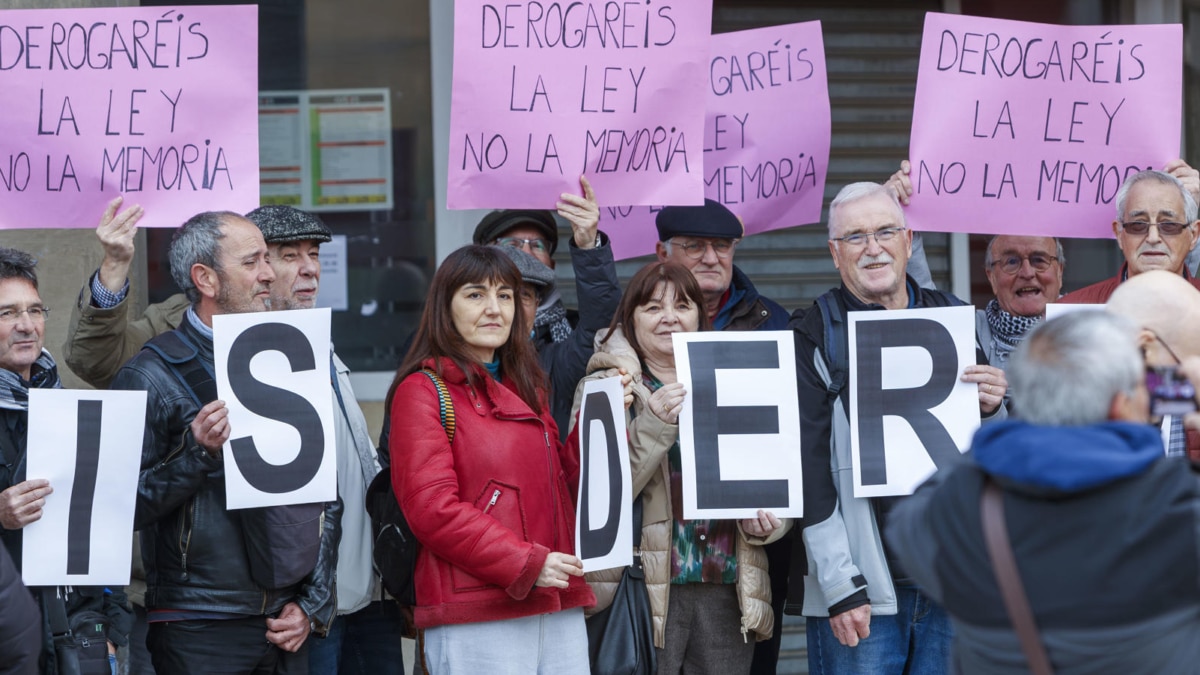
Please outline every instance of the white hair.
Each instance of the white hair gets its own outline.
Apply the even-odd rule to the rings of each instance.
[[[886,186],[871,182],[860,182],[847,185],[841,189],[830,204],[829,208],[828,231],[831,239],[837,231],[837,226],[840,208],[845,205],[880,195],[885,196],[894,206],[900,226],[906,227],[906,222],[903,211],[893,191]]]

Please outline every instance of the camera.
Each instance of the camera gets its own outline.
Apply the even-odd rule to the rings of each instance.
[[[1150,411],[1152,416],[1160,418],[1166,415],[1183,415],[1197,410],[1196,398],[1196,389],[1176,366],[1146,368],[1146,384],[1150,399]]]

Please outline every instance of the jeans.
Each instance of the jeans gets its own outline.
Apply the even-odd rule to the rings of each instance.
[[[808,656],[810,673],[814,675],[938,675],[949,672],[952,631],[948,616],[943,609],[912,587],[897,587],[897,614],[892,616],[872,615],[870,625],[870,635],[853,648],[841,645],[833,635],[828,618],[812,617],[807,619]]]
[[[310,672],[316,675],[404,675],[404,668],[401,641],[404,624],[400,609],[393,600],[373,602],[357,612],[335,617],[326,638],[310,638],[309,657]]]
[[[582,608],[574,608],[553,613],[486,622],[444,625],[425,629],[425,652],[429,673],[440,675],[590,675],[588,644]]]

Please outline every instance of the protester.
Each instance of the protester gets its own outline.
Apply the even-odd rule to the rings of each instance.
[[[716,330],[781,330],[786,328],[788,313],[782,306],[759,293],[747,275],[733,263],[736,249],[744,234],[743,222],[726,207],[718,202],[706,199],[701,206],[668,206],[655,215],[659,239],[656,250],[659,261],[676,263],[691,271],[696,278],[704,298],[702,309]],[[752,671],[756,675],[774,674],[777,665],[781,631],[775,631],[770,639],[757,643]],[[771,569],[786,569],[790,566],[791,545],[787,538],[770,543],[765,548]],[[771,579],[775,625],[781,625],[784,600],[788,594],[787,575],[774,575]]]
[[[208,212],[191,217],[175,234],[170,249],[171,274],[192,303],[178,329],[155,338],[155,349],[143,349],[117,373],[112,388],[148,391],[148,404],[135,523],[142,535],[142,551],[147,574],[148,646],[156,672],[307,672],[309,633],[326,631],[335,611],[333,581],[341,503],[325,504],[316,565],[300,583],[280,588],[265,588],[255,579],[246,541],[246,515],[226,509],[221,447],[231,435],[226,404],[196,387],[180,370],[192,362],[213,372],[212,316],[266,310],[275,274],[267,260],[268,248],[258,227],[238,214]],[[290,541],[288,552],[314,544],[307,540]],[[186,356],[172,350],[171,344],[191,345]]]
[[[62,387],[54,358],[43,347],[46,320],[49,313],[39,295],[35,258],[22,251],[0,247],[0,540],[19,572],[22,559],[23,528],[41,519],[46,502],[53,497],[54,489],[45,478],[26,479],[29,391],[33,389],[56,389]],[[71,588],[40,587],[33,589],[46,617],[52,612],[69,617],[87,611],[98,612],[107,617],[104,632],[107,638],[110,666],[115,667],[116,647],[126,645],[132,622],[132,613],[122,592],[95,586],[80,586]],[[52,628],[48,620],[31,624],[38,669],[44,675],[58,675],[61,671],[52,639]],[[0,613],[23,613],[30,618],[26,594],[17,577],[17,587],[0,594],[11,602],[0,603]],[[0,643],[8,639],[0,635]]]
[[[1198,238],[1197,205],[1195,197],[1178,178],[1161,171],[1142,171],[1130,177],[1123,183],[1116,196],[1117,219],[1112,224],[1114,234],[1126,260],[1116,276],[1065,295],[1059,302],[1071,304],[1105,303],[1120,283],[1143,272],[1159,269],[1181,275],[1199,289],[1200,281],[1193,277],[1186,268],[1185,260]]]
[[[590,671],[582,608],[595,604],[594,596],[584,581],[581,561],[573,554],[575,503],[579,465],[577,445],[563,446],[547,405],[544,377],[528,335],[526,313],[516,311],[521,280],[517,267],[495,247],[467,246],[450,254],[435,273],[416,336],[389,392],[391,473],[395,492],[414,535],[422,544],[415,573],[415,624],[424,631],[425,658],[433,673],[447,674],[488,672],[585,674]]]
[[[1200,334],[1200,292],[1180,275],[1162,270],[1152,270],[1138,275],[1117,287],[1105,307],[1108,312],[1124,317],[1139,327],[1138,342],[1147,368],[1168,369],[1178,367],[1183,360],[1193,356],[1200,356],[1200,342],[1195,337]],[[1200,433],[1193,431],[1185,432],[1183,418],[1178,415],[1167,415],[1163,422],[1167,430],[1167,455],[1185,455],[1200,460]]]
[[[846,389],[830,385],[847,382],[848,364],[832,360],[826,346],[826,313],[840,354],[846,354],[849,346],[845,317],[848,312],[964,305],[952,295],[919,287],[905,272],[912,237],[893,191],[875,183],[855,183],[842,189],[829,207],[829,248],[843,284],[820,297],[815,307],[796,314],[789,325],[795,332],[805,485],[805,530],[797,542],[791,571],[789,609],[799,603],[807,620],[809,665],[811,673],[910,673],[939,672],[948,651],[950,630],[947,619],[897,563],[879,536],[897,498],[859,498],[854,496]],[[980,410],[985,419],[1003,418],[1006,383],[1003,371],[985,364],[967,366],[961,380],[978,384]]]
[[[1005,530],[1030,609],[1037,641],[1056,673],[1192,673],[1200,659],[1200,644],[1193,638],[1200,627],[1200,488],[1195,471],[1178,458],[1164,458],[1158,431],[1148,424],[1148,398],[1134,325],[1110,314],[1089,311],[1071,313],[1036,328],[1015,353],[1007,371],[1022,419],[984,427],[975,436],[969,461],[942,471],[894,510],[887,529],[888,541],[925,592],[951,614],[954,626],[953,673],[993,674],[1031,672],[998,583],[981,528],[981,493],[994,487],[1001,496]]]
[[[540,302],[531,332],[541,365],[548,378],[551,411],[564,441],[576,383],[584,376],[587,362],[592,353],[596,332],[609,324],[621,295],[611,246],[607,235],[598,230],[600,214],[593,189],[585,177],[580,177],[583,196],[562,192],[556,213],[571,224],[572,236],[568,243],[579,306],[578,312],[566,310],[559,292],[554,286],[546,290]],[[558,227],[553,215],[549,210],[506,210],[493,212],[484,217],[476,227],[473,238],[475,244],[518,248],[528,253],[552,271],[555,266],[553,255],[558,245]]]
[[[589,363],[589,380],[610,376],[615,369],[632,375],[633,401],[628,427],[633,496],[642,499],[642,556],[653,619],[659,673],[749,673],[757,641],[770,639],[774,628],[767,560],[761,545],[779,539],[791,525],[762,510],[758,518],[742,520],[687,520],[683,519],[681,459],[677,422],[686,391],[677,378],[671,334],[711,329],[699,283],[686,268],[671,262],[651,262],[631,278],[612,325],[599,341],[597,352]],[[589,581],[598,596],[597,612],[611,603],[623,570],[614,568],[589,575]],[[577,405],[582,399],[583,381],[576,394]]]

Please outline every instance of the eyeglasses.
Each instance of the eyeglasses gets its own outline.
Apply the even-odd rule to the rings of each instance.
[[[989,263],[994,267],[999,267],[1002,272],[1009,275],[1016,275],[1022,267],[1024,262],[1028,261],[1031,267],[1037,272],[1046,272],[1059,258],[1052,256],[1041,253],[1034,253],[1027,256],[1009,255]]]
[[[1164,222],[1152,223],[1144,221],[1134,221],[1132,222],[1121,222],[1120,224],[1123,230],[1129,234],[1139,236],[1147,234],[1151,226],[1156,226],[1161,236],[1175,236],[1180,234],[1189,226],[1187,223],[1171,222]]]
[[[865,247],[869,242],[869,240],[872,236],[878,244],[882,245],[892,241],[908,228],[902,227],[890,227],[878,230],[874,232],[858,233],[836,238],[830,238],[830,241],[842,242],[854,248]]]
[[[716,256],[721,259],[727,259],[732,256],[734,250],[739,240],[735,239],[716,239],[706,241],[676,242],[672,240],[670,245],[680,248],[690,260],[699,260],[704,257],[709,247],[711,247]]]
[[[11,325],[17,324],[23,314],[28,314],[30,320],[36,323],[44,322],[49,315],[50,309],[43,306],[32,306],[22,310],[11,308],[0,309],[0,324]]]
[[[497,245],[520,249],[528,246],[532,252],[549,253],[549,244],[546,240],[538,238],[530,239],[511,237],[501,237],[494,240]]]
[[[1143,328],[1154,337],[1174,360],[1177,365],[1181,364],[1181,360],[1177,355],[1161,337],[1158,333],[1153,330],[1148,328]]]

